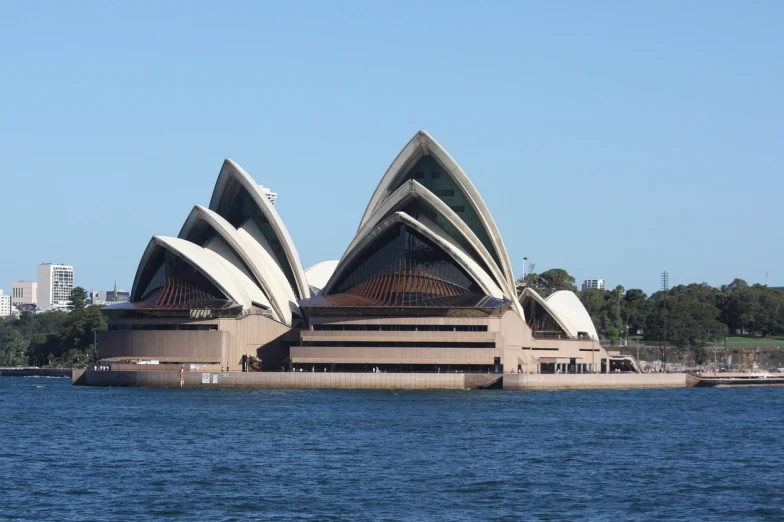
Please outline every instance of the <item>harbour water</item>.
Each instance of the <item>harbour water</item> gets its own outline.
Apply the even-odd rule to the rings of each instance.
[[[0,383],[0,470],[4,479],[0,494],[0,519],[35,520],[141,520],[164,519],[215,520],[681,520],[784,520],[784,388],[613,390],[526,392],[492,391],[387,391],[99,388],[71,386],[69,379],[1,378]]]

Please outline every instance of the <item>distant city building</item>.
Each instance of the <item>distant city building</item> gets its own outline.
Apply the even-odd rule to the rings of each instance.
[[[12,289],[11,293],[12,305],[16,306],[23,305],[35,305],[37,302],[37,281],[17,281],[12,283]]]
[[[0,317],[7,317],[11,315],[11,295],[5,294],[0,289]]]
[[[110,305],[129,301],[130,296],[130,292],[122,290],[95,291],[90,293],[91,304],[96,305]]]
[[[603,290],[605,287],[605,279],[584,279],[582,286],[582,290],[591,289],[598,289]]]
[[[264,185],[259,185],[259,187],[261,191],[267,198],[274,207],[275,203],[275,202],[278,196],[278,194],[263,186]]]
[[[49,263],[39,264],[37,278],[37,307],[44,309],[64,309],[69,301],[74,285],[74,271],[72,266]]]

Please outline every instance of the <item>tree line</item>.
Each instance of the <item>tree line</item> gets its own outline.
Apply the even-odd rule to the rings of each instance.
[[[642,339],[661,343],[664,339],[683,350],[693,350],[698,363],[703,362],[707,356],[706,345],[718,342],[728,335],[740,333],[763,337],[784,335],[784,292],[758,284],[750,285],[742,279],[735,279],[731,283],[717,288],[704,283],[681,285],[648,295],[641,289],[626,289],[620,285],[612,289],[587,289],[578,291],[574,278],[564,269],[556,268],[537,274],[532,271],[519,280],[518,284],[530,286],[544,297],[558,290],[568,290],[576,292],[592,319],[597,330],[611,341],[641,332]]]
[[[107,330],[107,322],[100,310],[100,306],[86,306],[87,293],[82,287],[74,287],[68,305],[69,313],[60,311],[49,311],[37,314],[23,312],[19,318],[0,318],[0,366],[72,366],[83,365],[93,360],[95,350],[94,339],[97,331]]]

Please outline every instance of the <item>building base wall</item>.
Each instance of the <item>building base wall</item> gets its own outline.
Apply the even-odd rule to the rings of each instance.
[[[197,372],[189,371],[184,374],[184,388],[256,388],[279,389],[446,389],[465,390],[485,386],[503,377],[503,390],[621,389],[642,388],[677,388],[693,386],[697,380],[685,374],[596,374],[592,375],[488,374],[455,374],[391,373],[382,374],[366,373],[256,372]],[[176,388],[181,385],[176,371],[99,371],[74,369],[72,379],[74,385],[98,386],[161,387]]]
[[[576,389],[619,389],[642,388],[674,388],[695,386],[694,380],[689,378],[688,374],[668,374],[664,373],[648,374],[626,373],[622,374],[524,374],[504,375],[503,384],[503,390],[553,390]]]
[[[98,358],[106,360],[158,360],[162,362],[212,363],[218,366],[228,365],[234,370],[240,369],[244,356],[253,356],[260,360],[265,370],[278,369],[289,357],[288,347],[298,339],[298,331],[261,315],[251,314],[240,317],[208,320],[140,319],[115,319],[110,321],[110,330],[98,333]],[[195,327],[206,328],[202,330],[184,329]]]
[[[502,376],[498,374],[446,374],[390,373],[384,374],[360,373],[260,372],[185,372],[183,388],[258,388],[281,389],[454,389],[465,390],[488,384]],[[176,371],[110,371],[74,370],[72,381],[74,385],[130,387],[161,387],[176,388],[181,385]]]

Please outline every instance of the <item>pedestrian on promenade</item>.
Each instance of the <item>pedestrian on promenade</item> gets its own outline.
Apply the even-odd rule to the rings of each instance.
[[[184,382],[184,368],[182,365],[178,372],[178,374],[180,381],[180,385],[182,389]]]

